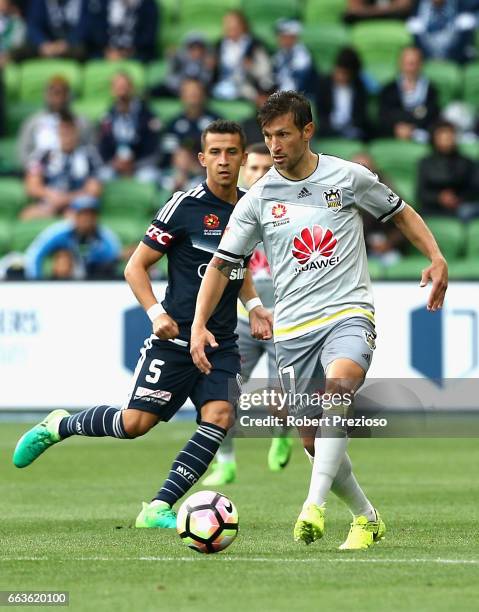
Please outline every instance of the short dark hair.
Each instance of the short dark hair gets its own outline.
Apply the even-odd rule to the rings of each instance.
[[[67,124],[76,127],[77,125],[76,118],[74,114],[69,110],[65,109],[66,110],[62,110],[59,114],[59,122],[63,124]]]
[[[257,117],[260,127],[262,128],[278,117],[292,112],[295,126],[302,131],[306,125],[313,121],[311,106],[307,98],[302,94],[295,91],[280,91],[272,94],[258,112]]]
[[[258,142],[250,145],[246,148],[247,153],[252,153],[262,155],[270,155],[270,152],[268,148],[265,144],[264,142]]]
[[[240,124],[236,122],[224,119],[217,119],[209,124],[203,131],[201,135],[201,142],[202,152],[205,148],[206,137],[208,133],[217,134],[238,134],[240,137],[241,147],[244,152],[246,145],[246,136]]]

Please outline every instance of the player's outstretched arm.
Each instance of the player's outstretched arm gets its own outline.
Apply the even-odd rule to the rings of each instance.
[[[208,266],[199,290],[196,303],[195,315],[191,329],[190,352],[195,364],[202,373],[209,374],[211,371],[211,365],[207,358],[204,350],[207,345],[214,347],[218,345],[217,344],[213,334],[207,330],[206,324],[217,306],[227,286],[232,270],[241,266],[237,264],[224,260],[214,255]]]
[[[448,268],[447,263],[439,248],[433,235],[420,215],[411,207],[411,206],[407,205],[393,217],[393,221],[406,238],[427,257],[431,260],[431,265],[422,271],[421,283],[421,287],[426,286],[431,279],[432,283],[432,288],[428,300],[427,306],[428,310],[435,311],[443,306],[443,304],[448,283]]]
[[[143,243],[140,243],[129,260],[125,269],[125,277],[136,298],[152,320],[153,333],[161,339],[166,340],[178,337],[179,331],[177,324],[164,310],[158,302],[154,294],[148,272],[151,266],[158,262],[164,253],[152,249]]]
[[[242,287],[239,294],[239,298],[249,314],[249,319],[251,334],[254,338],[261,340],[268,340],[272,338],[272,332],[273,318],[271,312],[264,307],[256,291],[251,272],[248,268],[246,272]]]

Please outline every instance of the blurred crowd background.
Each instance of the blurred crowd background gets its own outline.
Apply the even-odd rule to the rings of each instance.
[[[256,111],[273,91],[286,88],[304,92],[311,101],[317,123],[315,150],[361,163],[378,173],[382,180],[425,216],[449,261],[452,278],[479,279],[479,0],[0,0],[0,279],[92,279],[117,278],[157,209],[177,190],[189,189],[204,178],[197,160],[201,130],[218,116],[241,122],[250,144],[263,140],[256,122]],[[395,229],[364,218],[372,278],[415,279],[424,263]],[[165,261],[154,272],[154,276],[165,278]]]

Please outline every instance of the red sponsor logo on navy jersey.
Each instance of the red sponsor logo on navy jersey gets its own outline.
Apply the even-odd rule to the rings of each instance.
[[[146,235],[151,239],[157,242],[163,246],[168,246],[173,239],[173,235],[164,230],[161,229],[152,224],[149,227],[146,232]]]
[[[212,213],[209,214],[204,216],[203,222],[206,229],[216,229],[220,226],[220,221],[217,215],[216,215]]]

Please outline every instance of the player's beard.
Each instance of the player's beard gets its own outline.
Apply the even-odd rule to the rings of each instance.
[[[281,174],[281,170],[285,171],[291,174],[298,166],[302,162],[307,151],[307,146],[305,146],[303,150],[297,156],[293,158],[289,158],[285,167],[277,166],[275,165],[276,170],[278,170]]]

